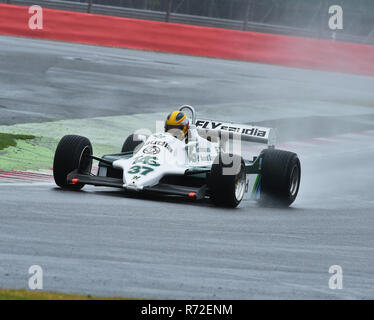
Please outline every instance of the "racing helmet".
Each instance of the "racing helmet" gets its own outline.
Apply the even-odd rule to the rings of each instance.
[[[165,123],[165,132],[168,132],[178,139],[182,140],[187,136],[189,127],[189,120],[186,115],[186,114],[180,111],[174,111],[167,116]]]

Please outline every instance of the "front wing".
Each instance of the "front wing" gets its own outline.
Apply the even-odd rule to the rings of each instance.
[[[137,191],[143,192],[149,194],[159,194],[181,196],[196,199],[196,200],[203,199],[206,195],[206,185],[199,187],[193,187],[176,185],[164,183],[160,183],[156,185],[151,187],[145,187],[142,189]],[[73,171],[68,175],[67,179],[70,184],[75,184],[79,183],[97,186],[111,187],[124,189],[128,191],[134,191],[131,187],[129,188],[124,186],[122,179],[107,177],[97,176],[93,176],[85,174],[80,173],[77,171]]]
[[[178,184],[166,183],[160,183],[151,187],[145,187],[142,189],[137,191],[142,193],[155,194],[172,195],[186,197],[196,199],[201,199],[210,194],[205,183],[198,186],[187,186]],[[76,170],[68,175],[67,179],[70,184],[74,184],[79,183],[96,186],[110,187],[119,188],[130,191],[135,191],[130,187],[126,187],[123,183],[122,178],[114,177],[89,175],[81,173]],[[262,157],[260,156],[251,161],[245,160],[246,171],[247,175],[252,175],[254,178],[247,188],[252,187],[251,197],[256,197],[258,193],[261,169]],[[185,175],[186,178],[193,176],[200,177],[204,177],[210,172],[210,168],[206,167],[192,167],[186,170]],[[106,162],[100,162],[99,166],[111,167],[111,163],[121,157],[128,157],[131,155],[126,153],[126,154],[105,155],[101,160]],[[186,179],[181,176],[182,179]]]

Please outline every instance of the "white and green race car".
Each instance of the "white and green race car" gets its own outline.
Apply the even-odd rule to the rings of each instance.
[[[209,120],[197,119],[194,107],[184,106],[179,109],[190,111],[193,116],[186,141],[182,141],[167,132],[159,132],[146,136],[136,133],[129,136],[124,143],[121,153],[105,155],[100,158],[93,155],[93,149],[89,140],[83,136],[68,135],[63,137],[57,147],[54,158],[53,171],[55,183],[63,189],[78,190],[87,185],[102,186],[120,188],[130,192],[188,197],[197,200],[208,198],[217,206],[230,207],[237,207],[245,196],[263,205],[288,206],[295,201],[299,189],[301,172],[300,161],[295,153],[275,149],[275,133],[274,129]],[[250,160],[242,158],[241,147],[243,141],[267,144],[267,148]],[[91,173],[93,159],[99,162],[97,175]]]

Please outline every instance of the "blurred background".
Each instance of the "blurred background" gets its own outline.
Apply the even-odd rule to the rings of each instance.
[[[0,0],[0,2],[14,4],[24,4],[28,5],[37,4],[46,7],[127,17],[179,23],[192,24],[224,28],[310,37],[314,38],[374,44],[374,0],[368,0],[66,0],[62,1],[58,0],[34,1]],[[329,7],[333,5],[340,5],[343,10],[343,16],[344,26],[343,30],[330,30],[328,25],[329,15]]]

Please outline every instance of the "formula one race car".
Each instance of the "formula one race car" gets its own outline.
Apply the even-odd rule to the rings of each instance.
[[[275,149],[275,130],[268,128],[197,119],[194,107],[184,106],[179,109],[192,112],[192,122],[189,127],[189,135],[187,141],[181,141],[168,132],[159,132],[146,136],[136,133],[129,136],[123,146],[121,153],[105,155],[101,158],[93,156],[93,149],[89,140],[85,137],[70,135],[64,136],[58,144],[54,157],[53,172],[56,184],[64,189],[79,190],[86,184],[90,185],[120,188],[130,192],[179,196],[197,199],[209,198],[216,206],[237,207],[246,194],[261,205],[289,206],[295,200],[298,193],[301,173],[300,162],[295,153]],[[251,160],[243,159],[241,152],[242,141],[247,141],[268,144],[267,148]],[[91,173],[93,159],[99,163],[97,176]]]

